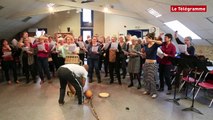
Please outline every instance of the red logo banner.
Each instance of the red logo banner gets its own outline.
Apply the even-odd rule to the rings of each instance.
[[[173,12],[207,12],[207,6],[205,5],[171,5],[170,7],[170,11]]]

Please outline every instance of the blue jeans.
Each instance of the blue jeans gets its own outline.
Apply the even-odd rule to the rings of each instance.
[[[88,62],[89,68],[88,75],[91,80],[92,80],[93,76],[93,71],[95,67],[95,69],[96,75],[98,79],[100,79],[100,75],[99,66],[99,59],[96,59],[88,58]]]
[[[46,58],[38,57],[38,63],[39,75],[42,81],[43,79],[44,81],[44,73],[47,74],[46,75],[48,80],[52,79],[51,78],[49,68],[48,62],[48,58]],[[43,74],[43,70],[44,72]]]

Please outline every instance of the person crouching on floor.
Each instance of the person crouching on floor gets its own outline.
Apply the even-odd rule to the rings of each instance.
[[[75,89],[78,100],[78,104],[82,104],[83,102],[83,88],[85,84],[88,72],[88,65],[81,66],[76,64],[65,64],[67,65],[62,65],[57,71],[58,76],[60,81],[60,92],[59,99],[58,101],[60,105],[62,105],[64,104],[64,100],[66,89],[67,84],[71,84]]]

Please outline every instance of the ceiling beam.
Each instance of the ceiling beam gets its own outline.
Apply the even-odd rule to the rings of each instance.
[[[17,13],[6,18],[9,19],[17,19],[29,16],[34,16],[44,14],[50,14],[49,10],[46,8],[42,8],[44,9],[33,10],[35,11],[29,11]],[[56,6],[58,7],[54,7],[54,12],[59,12],[69,10],[75,9],[76,8],[65,6]]]
[[[73,7],[81,8],[90,9],[95,11],[104,12],[104,6],[94,5],[93,3],[93,5],[85,3],[83,4],[76,2],[61,0],[39,0],[37,1],[49,3],[54,3],[58,5],[68,6]],[[137,13],[127,11],[112,9],[113,8],[108,8],[109,12],[107,13],[111,14],[115,14],[118,15],[131,17],[134,18],[139,18],[141,17],[136,14]]]
[[[206,41],[211,45],[213,46],[213,42],[211,42],[207,39],[203,39]]]

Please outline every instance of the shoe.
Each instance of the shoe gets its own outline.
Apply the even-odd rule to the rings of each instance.
[[[101,83],[101,79],[99,77],[98,82],[99,83]]]
[[[52,83],[52,80],[48,80],[48,83]]]
[[[54,74],[53,72],[52,77],[56,77],[55,72]]]
[[[42,80],[41,79],[40,84],[42,84],[46,81]]]
[[[145,95],[149,95],[150,93],[147,91],[145,91],[141,94]]]
[[[112,80],[110,80],[110,84],[111,84],[115,81]]]
[[[119,82],[118,81],[119,85],[123,85],[121,84],[123,83]]]
[[[157,94],[153,94],[151,97],[154,99],[157,98]]]
[[[26,84],[29,84],[30,81],[28,80],[27,79]]]
[[[82,105],[83,101],[82,100],[78,100],[78,104],[81,105]]]
[[[71,91],[67,91],[67,96],[72,97],[77,96],[77,94],[73,94]]]
[[[161,86],[158,84],[156,84],[156,88],[159,88]]]
[[[61,106],[64,105],[65,102],[63,101],[59,101],[59,105]]]
[[[137,89],[141,89],[141,85],[138,85]]]
[[[132,83],[128,85],[128,87],[132,87],[133,85],[133,83]]]
[[[10,80],[7,82],[9,86],[10,84],[11,86],[12,82]]]
[[[94,81],[91,79],[89,79],[89,83],[92,83]]]
[[[18,80],[16,80],[15,83],[18,84],[21,82]]]
[[[168,91],[166,94],[167,95],[171,95],[171,92],[173,91],[169,90]]]
[[[163,88],[159,88],[157,91],[161,92],[165,90]]]

